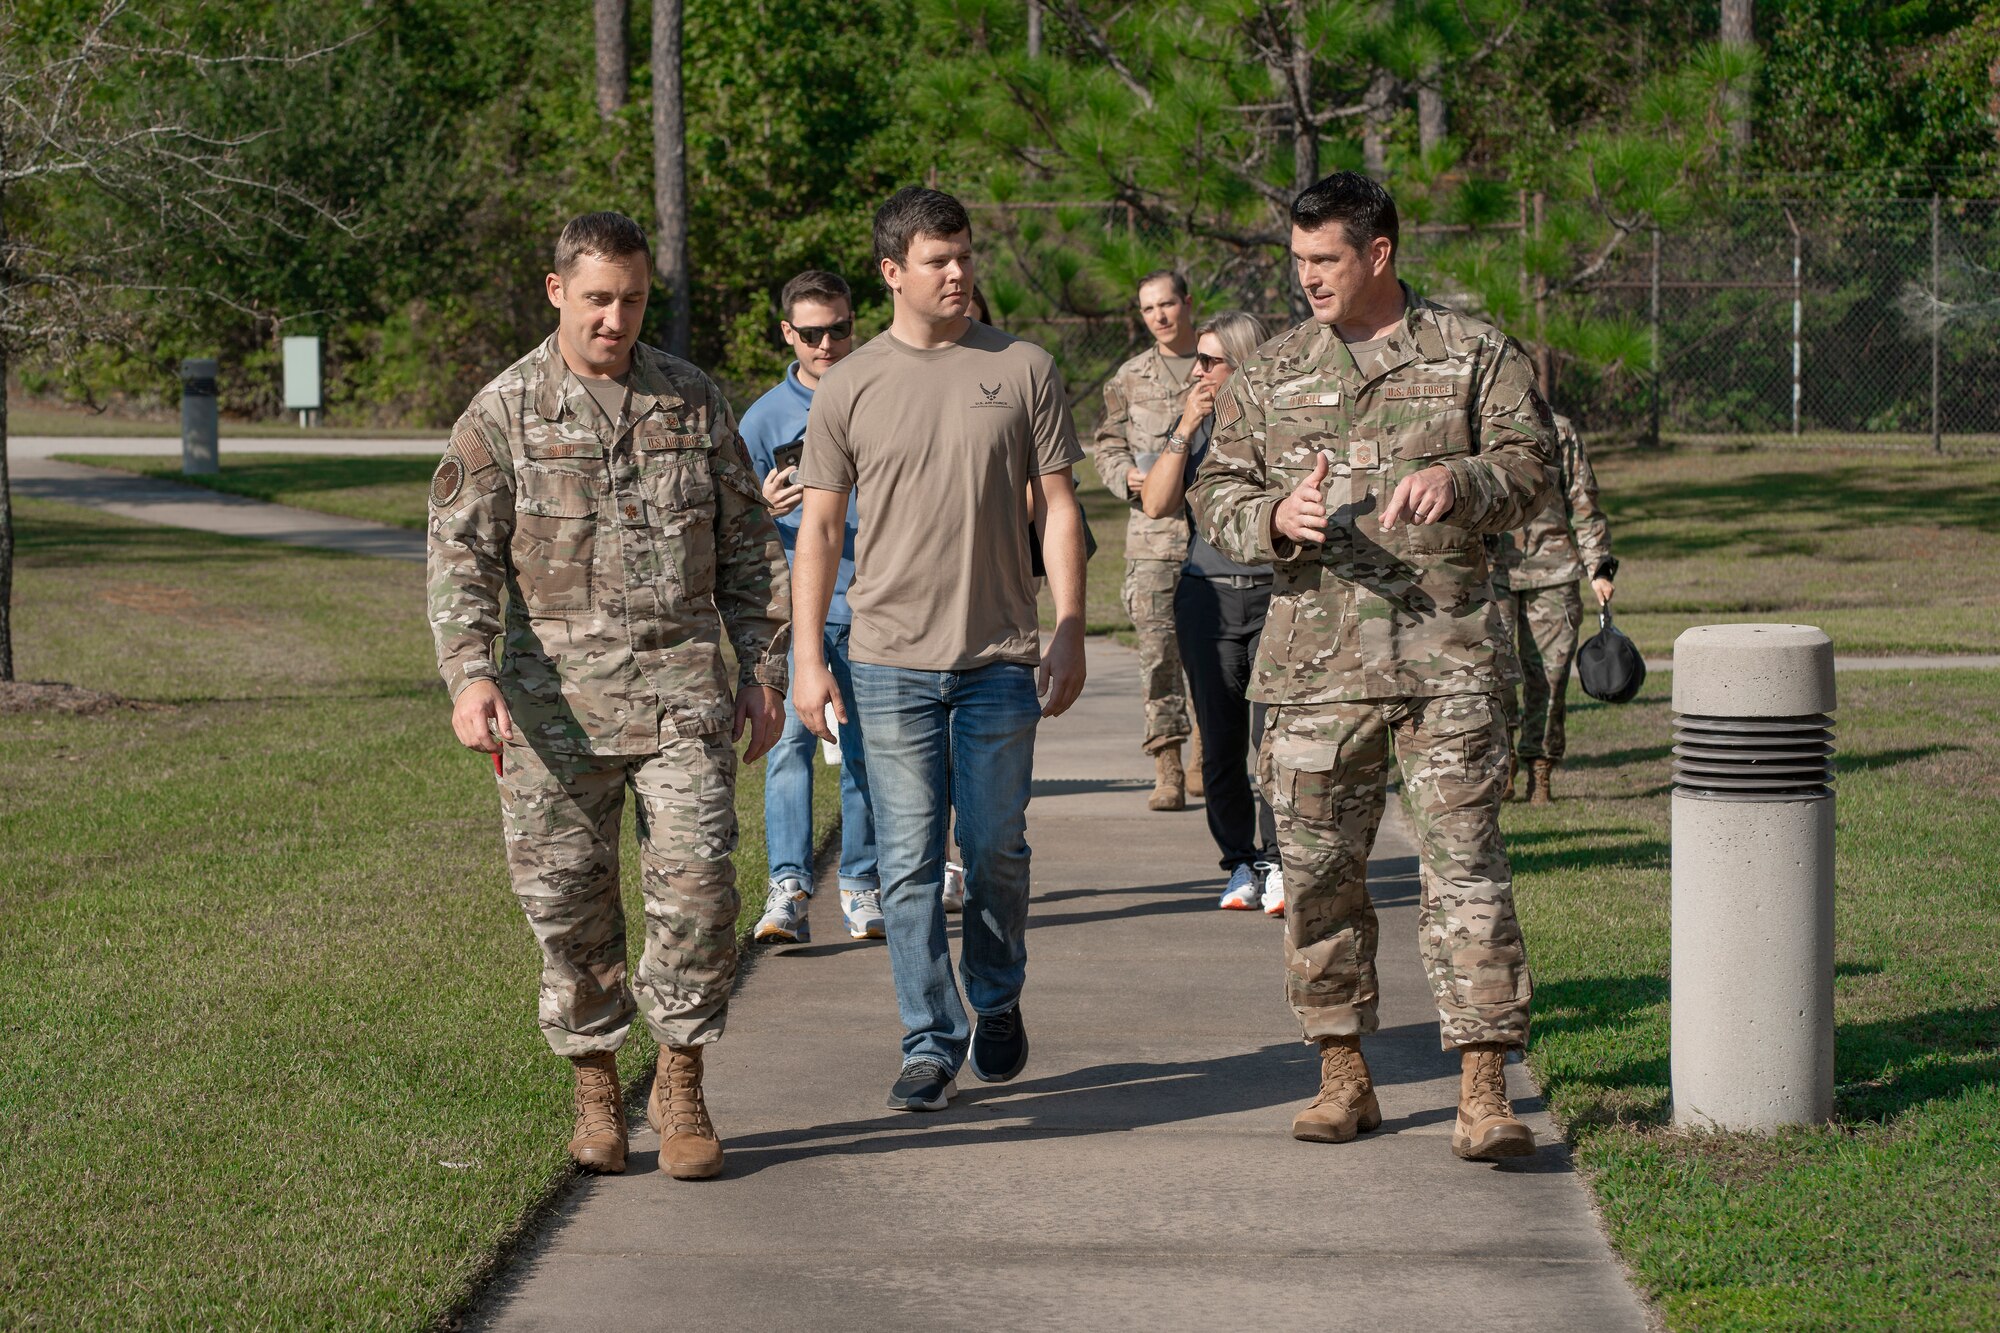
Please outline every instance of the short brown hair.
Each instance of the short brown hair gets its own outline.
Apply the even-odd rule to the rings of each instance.
[[[970,219],[962,204],[954,197],[938,190],[913,186],[900,189],[876,211],[873,223],[873,240],[877,259],[889,259],[900,267],[906,265],[910,242],[922,235],[941,240],[971,230]]]
[[[1190,295],[1189,286],[1184,276],[1176,270],[1163,268],[1148,273],[1139,279],[1136,290],[1142,292],[1145,287],[1159,281],[1166,281],[1170,282],[1177,296],[1184,301],[1188,300]]]
[[[795,305],[802,301],[815,301],[828,304],[838,300],[852,301],[849,285],[838,275],[829,271],[809,269],[796,275],[785,284],[779,297],[784,319],[790,323]]]
[[[644,230],[632,219],[616,212],[603,211],[584,214],[570,220],[559,235],[554,249],[554,270],[566,279],[582,257],[616,260],[635,253],[646,255],[650,263],[650,247]]]

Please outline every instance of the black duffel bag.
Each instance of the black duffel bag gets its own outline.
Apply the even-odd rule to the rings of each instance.
[[[1577,670],[1580,684],[1587,695],[1608,703],[1623,703],[1635,698],[1646,680],[1646,668],[1642,655],[1632,640],[1616,627],[1608,606],[1600,611],[1600,631],[1580,646],[1577,656]]]

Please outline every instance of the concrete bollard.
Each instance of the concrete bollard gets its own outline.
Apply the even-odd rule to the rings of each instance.
[[[1834,1054],[1833,995],[1834,816],[1831,717],[1836,695],[1830,638],[1814,626],[1708,625],[1683,632],[1674,646],[1673,703],[1676,712],[1672,804],[1671,1078],[1674,1121],[1679,1127],[1754,1130],[1823,1122],[1832,1114]]]
[[[219,471],[217,379],[219,368],[218,360],[207,358],[191,358],[181,361],[180,374],[183,384],[182,407],[182,433],[183,473],[190,475],[214,474]]]

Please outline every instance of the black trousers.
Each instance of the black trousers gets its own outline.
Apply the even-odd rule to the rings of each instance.
[[[1272,811],[1251,777],[1250,756],[1261,742],[1267,709],[1245,698],[1271,595],[1269,582],[1241,589],[1224,580],[1183,575],[1175,599],[1175,622],[1180,654],[1203,747],[1202,771],[1207,821],[1226,871],[1259,860],[1277,861],[1277,839]]]

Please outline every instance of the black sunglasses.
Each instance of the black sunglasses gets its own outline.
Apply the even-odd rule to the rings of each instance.
[[[1203,353],[1197,353],[1195,357],[1195,364],[1198,371],[1202,373],[1206,373],[1219,366],[1226,366],[1231,364],[1226,356],[1213,356]]]
[[[851,338],[853,327],[852,318],[826,326],[792,326],[794,332],[805,345],[817,347],[828,335],[835,341],[846,341]]]

